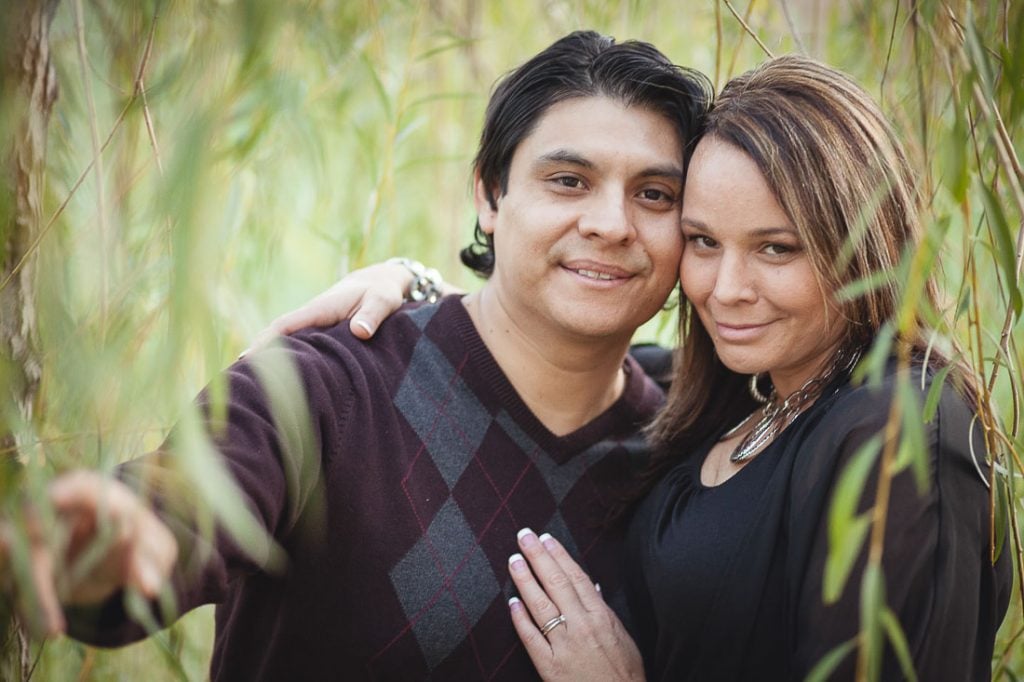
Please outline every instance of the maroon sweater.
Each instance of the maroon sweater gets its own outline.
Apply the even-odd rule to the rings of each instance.
[[[255,514],[289,556],[286,570],[275,573],[222,539],[197,578],[180,577],[182,612],[203,603],[217,602],[217,633],[210,676],[217,680],[344,679],[536,679],[536,674],[512,627],[506,602],[513,590],[506,567],[520,527],[550,532],[563,541],[614,603],[620,581],[622,528],[602,522],[647,454],[637,429],[652,417],[663,396],[632,359],[626,359],[627,383],[623,396],[602,415],[572,434],[557,438],[530,412],[488,351],[458,298],[450,297],[436,305],[408,308],[386,321],[370,343],[353,339],[345,325],[299,333],[286,341],[286,350],[259,354],[266,358],[286,354],[299,370],[308,404],[308,421],[301,401],[284,399],[261,387],[287,383],[258,358],[232,366],[226,430],[219,431],[218,448]],[[76,623],[71,634],[98,644],[116,645],[141,635],[113,600],[98,623]],[[195,557],[184,534],[183,566]]]

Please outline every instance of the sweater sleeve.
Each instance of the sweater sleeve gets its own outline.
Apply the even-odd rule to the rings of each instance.
[[[971,412],[956,392],[944,387],[938,414],[924,429],[929,474],[926,486],[921,490],[910,466],[902,469],[892,478],[886,517],[882,563],[885,604],[898,619],[919,679],[944,680],[988,679],[994,634],[1005,612],[1009,578],[1005,557],[994,567],[989,559],[989,494],[970,456]],[[862,585],[867,563],[870,529],[841,592],[833,603],[825,603],[823,588],[829,549],[829,517],[843,473],[871,439],[885,433],[892,393],[891,381],[881,393],[863,388],[838,401],[817,429],[831,432],[832,453],[815,453],[822,458],[832,458],[836,466],[812,484],[824,489],[823,503],[807,523],[810,545],[802,584],[796,585],[794,678],[802,679],[828,653],[856,636],[861,626]],[[881,454],[875,456],[859,502],[858,513],[867,513],[876,504]],[[903,679],[899,662],[884,631],[881,679]],[[830,679],[854,680],[857,654],[853,648]],[[975,433],[974,450],[984,471],[984,446]]]
[[[172,580],[176,603],[172,612],[151,603],[153,617],[163,626],[197,605],[222,601],[232,580],[259,571],[281,571],[287,559],[279,547],[298,524],[317,524],[315,500],[321,493],[321,471],[324,459],[335,455],[351,400],[352,380],[345,368],[345,349],[334,334],[310,333],[284,339],[280,347],[265,350],[232,365],[225,373],[226,400],[218,406],[209,387],[196,399],[200,425],[208,439],[188,438],[186,426],[179,424],[160,450],[121,466],[118,476],[148,497],[179,543],[179,557]],[[147,633],[126,615],[121,592],[97,608],[68,610],[70,636],[100,646],[116,646],[143,638]],[[227,503],[241,504],[249,518],[264,534],[249,532],[245,542],[236,542],[227,525],[219,521],[210,524],[210,481],[219,476],[234,486]],[[207,459],[193,450],[197,443],[211,456]],[[204,440],[214,448],[204,448]]]

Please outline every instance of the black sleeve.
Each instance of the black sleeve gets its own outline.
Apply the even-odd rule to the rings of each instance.
[[[971,412],[959,397],[952,390],[944,391],[938,414],[924,429],[929,467],[928,483],[922,491],[909,467],[893,476],[885,524],[883,562],[884,602],[900,623],[919,680],[951,681],[989,679],[994,635],[1006,609],[1010,576],[1005,556],[995,567],[989,560],[989,496],[970,455]],[[874,435],[884,433],[889,416],[888,400],[864,391],[858,398],[838,404],[822,427],[840,431],[836,467],[816,523],[795,613],[795,675],[801,679],[831,650],[856,636],[860,629],[862,589],[870,540],[870,529],[841,594],[833,604],[824,603],[823,585],[829,546],[829,514],[840,476],[849,462]],[[881,453],[875,459],[860,500],[859,511],[867,514],[876,502]],[[903,679],[900,664],[883,631],[884,652],[880,679]],[[854,648],[830,679],[854,680],[857,654]],[[984,446],[976,432],[973,445],[983,467]]]
[[[629,352],[649,377],[667,393],[671,385],[673,376],[673,351],[655,344],[636,344],[631,346]]]

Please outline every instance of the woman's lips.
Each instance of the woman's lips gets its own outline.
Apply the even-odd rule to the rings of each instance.
[[[747,342],[755,340],[762,335],[770,323],[758,324],[727,324],[716,321],[715,325],[718,338],[731,342]]]

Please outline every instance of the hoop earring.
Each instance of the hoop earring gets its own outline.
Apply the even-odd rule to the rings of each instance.
[[[749,381],[749,393],[754,400],[761,404],[766,404],[770,401],[770,397],[763,394],[758,387],[759,374],[752,374]]]

